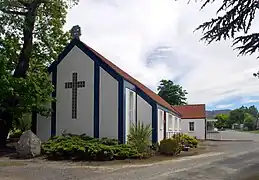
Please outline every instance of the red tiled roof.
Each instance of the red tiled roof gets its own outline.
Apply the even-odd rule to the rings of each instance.
[[[183,116],[180,118],[185,119],[201,119],[206,118],[205,104],[195,104],[193,105],[186,105],[172,106],[175,110],[181,114]]]
[[[162,106],[173,112],[174,112],[177,114],[179,114],[173,107],[162,98],[154,92],[148,88],[144,85],[134,78],[118,67],[110,61],[104,57],[100,54],[90,47],[86,45],[84,45],[88,48],[96,55],[101,59],[113,69],[125,79],[136,86],[149,96],[152,99]]]

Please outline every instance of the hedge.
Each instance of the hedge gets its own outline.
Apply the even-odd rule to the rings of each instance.
[[[60,160],[64,159],[79,160],[91,160],[104,161],[118,159],[122,160],[123,159],[143,158],[145,155],[138,152],[136,148],[128,145],[123,144],[119,144],[117,140],[113,139],[103,138],[99,139],[91,137],[84,135],[77,135],[67,134],[69,135],[57,136],[52,138],[46,142],[42,144],[42,151],[43,155],[46,155],[48,159],[53,159]]]

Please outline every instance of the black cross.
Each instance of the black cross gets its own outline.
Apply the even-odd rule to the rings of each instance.
[[[66,82],[65,85],[66,90],[68,88],[72,88],[72,119],[76,119],[77,117],[77,89],[80,88],[85,87],[85,81],[77,81],[77,73],[72,73],[72,82]]]

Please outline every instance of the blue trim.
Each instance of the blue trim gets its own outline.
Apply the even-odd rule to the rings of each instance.
[[[100,67],[96,61],[94,64],[94,136],[95,138],[99,138],[99,110],[100,94]]]
[[[140,89],[127,81],[123,81],[126,82],[124,86],[124,99],[125,97],[124,104],[124,108],[126,112],[126,88],[128,88],[136,92],[136,98],[137,96],[138,95],[143,98],[146,102],[150,104],[152,108],[152,141],[153,143],[157,142],[158,136],[157,138],[158,129],[157,131],[158,124],[157,119],[158,121],[157,110],[157,103],[152,99],[145,93]],[[126,113],[124,113],[124,123],[126,119]],[[136,112],[136,116],[137,118],[137,114]],[[136,103],[137,105],[137,100]]]
[[[158,141],[158,136],[157,138],[158,134],[157,134],[158,132],[158,117],[157,112],[158,108],[157,107],[157,103],[152,99],[145,93],[140,89],[137,86],[136,89],[136,94],[143,98],[143,99],[151,105],[152,109],[152,142],[155,143]]]
[[[137,106],[138,108],[137,103],[137,99],[138,95],[139,94],[135,93],[135,113],[136,111],[135,116],[135,122],[137,125],[138,121],[138,116],[137,115],[138,111]]]
[[[152,138],[153,142],[157,142],[157,103],[145,93],[140,89],[133,84],[123,79],[124,78],[106,63],[89,48],[83,43],[77,39],[73,39],[59,56],[57,61],[53,62],[48,69],[49,73],[53,72],[52,78],[52,82],[56,90],[52,93],[52,97],[56,97],[57,66],[64,58],[75,45],[81,50],[95,62],[102,68],[114,78],[118,81],[118,138],[122,144],[124,143],[126,138],[125,123],[126,118],[125,109],[126,105],[125,103],[126,99],[125,91],[126,87],[133,90],[147,102],[152,106],[152,129],[153,127]],[[56,134],[56,102],[52,102],[52,108],[53,110],[51,120],[51,134],[54,135]],[[99,124],[99,115],[97,115],[97,111],[99,111],[99,106],[98,109],[95,108],[94,112],[95,116],[94,117],[95,124]],[[99,128],[97,131],[96,125],[94,125],[95,135],[99,134]],[[99,96],[95,95],[95,101],[99,100]],[[166,109],[167,112],[171,112]],[[94,106],[97,107],[97,105]]]
[[[136,90],[135,84],[134,86],[132,83],[131,83],[125,80],[124,81],[124,87],[129,89],[135,92]]]
[[[166,112],[174,115],[178,117],[181,117],[179,115],[174,112],[171,111],[166,108],[165,108],[162,106],[158,104],[157,107],[157,108],[162,110]]]
[[[125,108],[124,110],[125,101],[124,96],[125,98],[125,91],[123,78],[120,82],[119,80],[118,89],[118,138],[119,142],[124,144],[126,141],[126,131],[125,114]]]
[[[75,39],[73,39],[66,47],[63,52],[59,55],[58,60],[52,63],[48,69],[49,73],[53,72],[53,77],[52,81],[56,89],[56,84],[57,66],[72,49],[75,45],[76,46],[81,50],[96,63],[97,63],[99,67],[98,70],[100,67],[103,69],[114,78],[117,80],[119,85],[118,90],[118,121],[118,125],[119,124],[121,129],[118,130],[118,132],[119,138],[121,142],[125,142],[125,127],[123,127],[125,123],[122,122],[124,121],[123,114],[123,83],[123,79],[121,75],[120,75],[113,69],[107,64],[89,48],[83,43],[79,40]],[[51,121],[52,126],[52,130],[51,131],[52,135],[56,134],[56,129],[53,128],[56,127],[56,104],[54,101],[52,104],[52,109],[53,109]],[[99,112],[99,107],[98,105],[98,109],[96,109],[97,105],[95,105],[94,115],[95,113],[94,121],[95,123],[94,128],[95,132],[94,134],[99,136],[99,125],[97,131],[97,124],[99,124],[99,116],[97,112],[98,110]],[[95,101],[98,101],[99,97],[100,96],[95,95]],[[56,92],[55,90],[52,94],[53,97],[56,97]],[[96,85],[98,84],[95,80]]]
[[[158,142],[158,115],[157,111],[158,111],[157,107],[157,103],[154,102],[152,106],[152,142],[154,143]]]
[[[64,59],[74,46],[75,46],[76,42],[75,40],[72,40],[65,48],[62,52],[58,57],[58,60],[53,62],[48,68],[48,72],[50,73],[56,71],[57,71],[57,65]]]
[[[51,136],[55,136],[56,134],[56,100],[54,100],[51,104],[52,111],[51,116]],[[52,97],[55,98],[56,98],[57,84],[57,66],[55,66],[54,71],[52,73],[52,83],[54,87],[54,91],[52,93]]]

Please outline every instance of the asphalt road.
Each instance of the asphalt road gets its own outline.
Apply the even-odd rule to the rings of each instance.
[[[0,180],[54,180],[116,180],[143,180],[141,179],[150,180],[233,180],[243,180],[257,173],[259,168],[259,142],[220,142],[214,141],[209,143],[212,147],[211,152],[205,154],[177,159],[170,161],[144,165],[119,165],[99,167],[92,167],[83,165],[59,162],[30,162],[23,166],[0,166]]]

